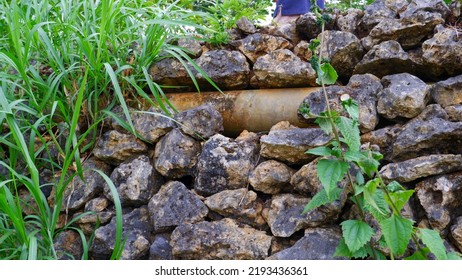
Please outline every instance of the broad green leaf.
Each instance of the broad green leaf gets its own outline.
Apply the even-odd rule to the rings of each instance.
[[[366,202],[364,208],[373,215],[376,220],[380,222],[381,221],[387,218],[390,213],[389,207],[387,202],[385,198],[385,194],[383,190],[379,189],[378,190],[377,189],[372,197],[373,202],[374,200],[374,206]]]
[[[337,126],[344,138],[346,143],[351,151],[359,151],[361,146],[360,139],[360,132],[359,127],[357,123],[351,119],[341,116],[335,121]]]
[[[333,133],[332,128],[332,124],[329,119],[329,114],[326,112],[322,112],[318,115],[320,116],[315,120],[315,123],[319,125],[320,127],[327,135],[331,135]],[[334,120],[338,118],[338,113],[334,111],[331,111],[331,115]]]
[[[363,158],[357,162],[358,165],[363,172],[370,177],[373,177],[374,173],[376,173],[380,164],[378,161],[372,158],[368,157],[365,157]]]
[[[409,190],[403,191],[399,190],[401,191],[391,192],[389,193],[389,197],[386,197],[387,201],[395,206],[398,213],[395,214],[399,214],[399,213],[403,207],[414,193],[414,190]]]
[[[380,180],[381,179],[377,178],[376,179],[368,181],[365,186],[363,192],[366,205],[369,205],[381,214],[385,216],[385,214],[382,209],[378,206],[376,201],[375,198],[376,198],[375,194],[377,190],[377,186],[380,184]]]
[[[357,121],[359,118],[359,106],[357,102],[350,98],[350,99],[341,102],[343,107],[348,113],[352,119]]]
[[[341,257],[353,258],[358,259],[362,259],[366,258],[369,254],[368,252],[370,248],[371,247],[367,245],[362,247],[356,251],[355,252],[351,252],[345,242],[344,238],[342,238],[339,242],[339,243],[334,254],[334,256]]]
[[[317,74],[318,78],[317,76],[316,82],[321,85],[323,84],[326,85],[330,85],[335,84],[338,78],[338,75],[336,71],[332,66],[330,63],[322,63],[319,68],[320,71]]]
[[[448,260],[462,260],[462,256],[459,254],[455,252],[450,252],[447,254]]]
[[[329,159],[320,159],[317,165],[317,170],[318,176],[323,186],[325,191],[328,198],[331,198],[331,192],[337,188],[337,183],[342,180],[344,176],[347,172],[349,167],[348,163],[339,160]]]
[[[304,153],[307,154],[311,154],[321,156],[328,156],[332,155],[332,151],[331,149],[327,147],[321,146],[322,147],[317,147],[309,150]]]
[[[427,247],[425,247],[421,249],[416,251],[415,253],[410,256],[405,258],[405,260],[428,260],[427,254],[431,252],[430,251]]]
[[[345,160],[354,162],[358,162],[364,159],[366,157],[359,151],[349,150],[345,152],[344,156]]]
[[[447,260],[447,256],[445,247],[443,241],[438,232],[434,230],[420,228],[418,232],[418,236],[420,237],[422,241],[429,249],[435,256],[437,259],[442,260]]]
[[[375,231],[366,223],[362,221],[356,220],[348,220],[341,223],[343,235],[346,244],[352,253],[358,250],[362,247],[368,242],[369,242]]]
[[[332,191],[330,197],[331,198],[328,198],[324,188],[323,189],[313,196],[309,203],[306,205],[302,213],[303,214],[304,214],[320,206],[333,202],[341,197],[340,196],[342,189],[338,188],[337,188],[333,190]]]
[[[413,227],[413,221],[394,214],[388,218],[380,222],[381,229],[386,242],[391,251],[393,255],[398,256],[403,254],[407,248],[409,241],[410,241]]]
[[[387,190],[391,192],[395,192],[401,190],[405,190],[403,186],[399,183],[397,181],[393,181],[391,182],[386,186]]]
[[[357,184],[359,185],[363,185],[365,182],[365,180],[363,174],[361,172],[357,172],[355,177],[356,177],[355,179]]]

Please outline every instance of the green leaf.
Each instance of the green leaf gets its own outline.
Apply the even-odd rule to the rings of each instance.
[[[413,227],[413,221],[394,214],[390,217],[380,222],[381,229],[386,242],[392,253],[394,255],[398,256],[403,254],[407,248],[409,241],[410,241]]]
[[[313,196],[309,203],[306,205],[302,213],[303,214],[304,214],[320,206],[333,202],[341,197],[340,196],[342,189],[338,188],[337,188],[333,190],[332,190],[329,199],[327,196],[325,189],[323,189]]]
[[[332,125],[329,119],[329,114],[328,116],[327,112],[322,112],[318,115],[320,116],[315,120],[315,123],[319,125],[322,130],[328,135],[330,135],[333,133],[332,129]],[[331,115],[334,120],[338,118],[338,113],[334,111],[331,111]]]
[[[366,203],[364,208],[373,215],[376,220],[380,222],[381,221],[387,218],[390,213],[389,207],[387,202],[386,202],[384,190],[379,189],[377,190],[376,190],[372,197],[372,199],[374,202],[374,206],[369,203]]]
[[[317,165],[317,170],[318,176],[323,186],[327,196],[329,199],[331,196],[331,192],[337,188],[337,183],[342,180],[344,176],[347,172],[349,168],[349,164],[345,162],[339,160],[329,159],[320,159]]]
[[[348,100],[342,101],[342,105],[343,107],[348,113],[353,120],[357,121],[359,118],[359,106],[357,102],[350,98]]]
[[[421,249],[416,251],[415,253],[410,256],[405,258],[405,260],[428,260],[427,254],[431,252],[430,251],[427,247],[425,247]]]
[[[357,184],[359,185],[363,185],[365,182],[365,180],[363,174],[361,172],[357,172],[355,177],[356,177],[355,179]]]
[[[360,132],[359,127],[357,123],[351,119],[341,116],[340,116],[335,122],[343,137],[350,150],[355,151],[359,151],[361,146],[360,139]]]
[[[331,149],[327,147],[321,146],[322,147],[317,147],[309,150],[304,153],[307,154],[311,154],[321,156],[328,156],[332,155],[332,151]]]
[[[376,173],[380,164],[378,161],[372,158],[366,157],[364,157],[364,158],[358,161],[357,164],[364,173],[370,177],[373,177],[374,173]]]
[[[401,190],[405,190],[403,186],[399,183],[397,181],[393,181],[391,182],[386,186],[387,190],[391,192],[395,192]]]
[[[335,84],[336,80],[337,82],[338,75],[336,71],[332,66],[330,63],[322,63],[319,68],[320,71],[316,74],[318,75],[316,82],[321,85],[323,84],[326,85],[330,85]]]
[[[366,223],[362,221],[356,220],[348,220],[341,223],[343,235],[346,244],[351,252],[355,252],[365,245],[365,244],[369,242],[375,231]]]
[[[455,252],[450,252],[447,254],[448,260],[462,260],[462,256],[459,254]]]
[[[438,232],[434,230],[420,228],[418,232],[418,236],[420,237],[422,241],[429,249],[435,256],[437,259],[442,260],[447,260],[446,248],[445,247],[443,241]]]
[[[380,183],[380,179],[376,177],[376,179],[368,181],[365,186],[363,191],[364,197],[366,204],[370,206],[374,209],[381,215],[386,215],[386,212],[383,211],[383,207],[379,207],[376,200],[381,198],[376,196],[377,188],[377,187]]]
[[[414,193],[414,190],[409,190],[403,191],[399,190],[401,191],[391,192],[389,193],[389,197],[390,198],[386,197],[387,200],[390,204],[391,206],[391,203],[395,206],[398,213],[395,214],[397,214],[400,212],[403,207]]]
[[[345,242],[345,239],[342,237],[337,246],[335,251],[334,256],[352,258],[353,254],[349,249]]]

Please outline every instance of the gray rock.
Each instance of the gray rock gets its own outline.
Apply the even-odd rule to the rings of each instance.
[[[461,122],[462,120],[462,105],[457,105],[453,106],[449,106],[445,108],[445,110],[447,114],[450,121],[459,122]]]
[[[430,63],[423,58],[423,52],[422,48],[417,48],[413,49],[407,51],[411,63],[411,67],[407,69],[403,69],[402,73],[403,72],[408,72],[419,77],[420,78],[426,81],[433,82],[441,80],[445,75],[445,69],[441,65],[437,65],[433,63]]]
[[[310,63],[303,61],[289,50],[285,49],[272,51],[265,55],[259,57],[256,61],[253,67],[254,76],[251,81],[251,85],[256,88],[275,88],[298,87],[316,86],[316,74]]]
[[[74,210],[81,208],[89,201],[94,198],[102,192],[104,187],[105,182],[101,175],[91,169],[96,169],[101,171],[107,175],[109,175],[111,171],[110,166],[103,162],[97,160],[93,158],[90,158],[81,165],[84,170],[83,175],[84,181],[79,176],[75,176],[73,180],[69,186],[65,189],[63,199],[63,209]]]
[[[450,12],[449,8],[443,0],[413,0],[407,5],[406,9],[400,12],[400,16],[401,18],[405,18],[411,16],[411,15],[420,11],[426,11],[431,12],[438,13],[445,19],[446,19]]]
[[[461,215],[462,203],[462,172],[445,175],[442,175],[426,179],[416,185],[416,190],[417,196],[423,208],[424,208],[431,226],[444,234],[445,229],[449,226],[451,219]]]
[[[396,138],[402,130],[402,125],[397,124],[392,126],[388,126],[377,130],[372,131],[368,133],[361,135],[361,143],[370,143],[371,145],[375,145],[379,147],[381,152],[386,160],[390,161],[392,157],[392,148]]]
[[[171,260],[173,259],[172,248],[169,243],[170,239],[170,234],[159,234],[155,235],[154,240],[151,245],[150,247],[149,254],[149,259],[152,260]]]
[[[200,142],[191,137],[182,134],[179,129],[174,129],[168,133],[157,143],[154,156],[155,168],[159,173],[166,177],[177,179],[189,175],[193,175],[194,169],[196,165],[198,157],[201,151],[201,146]]]
[[[383,21],[393,19],[398,17],[398,10],[406,7],[408,3],[404,0],[395,1],[391,0],[378,0],[370,4],[365,6],[364,13],[361,24],[364,29],[368,32],[374,28],[378,24]]]
[[[196,64],[210,77],[221,90],[231,90],[244,89],[248,87],[249,81],[250,68],[245,56],[241,52],[224,50],[211,50],[203,54],[199,58],[195,60]],[[199,84],[201,89],[214,89],[201,73],[196,73],[195,76]]]
[[[287,40],[293,44],[296,44],[301,40],[295,24],[294,22],[288,22],[290,23],[286,23],[270,25],[270,32],[269,30],[268,34],[278,37],[281,37]]]
[[[393,161],[400,161],[409,159],[424,155],[441,153],[442,154],[458,154],[462,153],[462,123],[460,122],[455,123],[444,120],[440,118],[434,118],[426,121],[419,120],[410,122],[401,131],[394,142],[391,156]]]
[[[290,184],[290,180],[295,171],[283,163],[273,160],[269,160],[261,163],[251,172],[249,177],[249,181],[253,188],[258,191],[269,194],[275,194],[281,192],[288,192],[291,188]]]
[[[448,120],[450,118],[449,117],[445,110],[438,104],[431,104],[427,106],[426,106],[424,110],[416,117],[410,121],[405,125],[409,125],[413,123],[411,122],[418,121],[427,121],[435,118],[439,118],[444,120]]]
[[[244,260],[263,259],[267,257],[271,244],[272,237],[268,236],[265,232],[256,230],[247,226],[240,226],[233,220],[227,218],[214,222],[202,222],[195,224],[182,224],[173,231],[170,244],[173,246],[173,254],[175,259],[193,259],[216,260]]]
[[[138,139],[133,135],[127,134],[123,134],[117,131],[113,130],[105,133],[99,140],[96,145],[95,149],[93,150],[93,154],[96,158],[105,162],[112,165],[117,165],[130,158],[147,152],[147,145]]]
[[[323,44],[320,46],[320,50],[325,57],[330,60],[331,65],[334,67],[338,74],[340,79],[347,80],[352,74],[353,70],[362,58],[364,53],[361,43],[357,37],[351,33],[348,32],[328,30],[318,35],[318,39],[324,38]]]
[[[244,223],[259,228],[263,228],[266,224],[266,222],[262,215],[263,206],[263,202],[258,198],[256,193],[245,188],[234,190],[226,190],[213,195],[206,198],[205,203],[209,209],[225,217],[234,219],[239,222]]]
[[[383,20],[372,29],[367,37],[363,38],[361,41],[365,49],[369,50],[380,42],[392,40],[399,42],[403,49],[411,49],[420,46],[421,42],[432,35],[435,27],[440,24],[444,24],[444,20],[440,14],[423,11],[418,11],[409,16],[404,18]]]
[[[444,68],[447,74],[451,76],[454,76],[462,74],[462,36],[460,36],[460,32],[453,28],[446,28],[441,25],[435,29],[436,33],[432,38],[425,41],[422,45],[423,55],[423,59],[433,67],[440,67]]]
[[[362,133],[368,132],[374,130],[377,125],[379,121],[379,118],[377,110],[377,96],[379,92],[383,89],[383,87],[379,79],[373,75],[369,74],[363,75],[355,75],[351,77],[348,83],[347,87],[351,88],[354,92],[352,98],[358,102],[359,106],[359,121],[360,129]]]
[[[458,217],[455,222],[451,227],[451,236],[454,241],[455,244],[460,251],[462,251],[462,216],[460,217]]]
[[[449,173],[462,170],[462,155],[456,155],[446,154],[444,155],[436,155],[424,156],[396,163],[391,163],[386,165],[381,168],[380,173],[382,177],[385,181],[391,181],[395,180],[401,183],[410,182],[420,178]]]
[[[430,91],[432,98],[439,104],[443,107],[447,107],[453,105],[458,105],[462,104],[462,75],[458,75],[460,76],[453,77],[443,81],[438,82],[431,86]]]
[[[312,52],[309,48],[309,43],[306,41],[300,41],[294,48],[294,54],[298,57],[304,61],[310,61],[310,60],[312,56]]]
[[[194,83],[183,64],[177,60],[172,58],[167,58],[156,62],[151,65],[149,71],[150,76],[154,79],[152,80],[158,84],[169,86],[173,86],[180,87],[182,91],[186,91],[194,89]],[[192,65],[187,68],[192,69]]]
[[[199,57],[202,53],[202,47],[199,41],[194,39],[188,38],[180,38],[178,41],[178,46],[185,49],[191,57],[195,58]]]
[[[278,49],[285,49],[291,47],[290,42],[283,38],[270,35],[266,34],[257,33],[247,36],[243,39],[235,41],[229,43],[241,52],[253,63],[255,63],[259,57]]]
[[[384,89],[379,93],[378,98],[377,109],[378,113],[388,119],[394,120],[398,120],[402,118],[411,118],[415,117],[423,111],[430,97],[429,94],[429,90],[427,86],[423,81],[416,77],[407,73],[397,74],[386,76],[382,78],[382,84],[384,85]]]
[[[354,70],[354,74],[365,74],[367,73],[372,74],[380,78],[387,75],[412,71],[412,62],[409,57],[408,53],[406,53],[398,42],[391,40],[382,42],[374,46],[366,53],[362,59],[356,66]]]
[[[122,252],[121,259],[126,260],[135,260],[144,258],[148,253],[150,246],[149,238],[152,228],[149,218],[147,207],[143,206],[123,215],[123,231],[122,235],[125,242]],[[114,250],[116,231],[116,218],[114,217],[109,224],[98,228],[95,232],[95,237],[94,242],[91,248],[94,259],[108,259]]]
[[[342,236],[340,228],[316,228],[314,229],[305,229],[305,236],[301,239],[293,246],[277,253],[268,258],[272,260],[327,260],[342,259],[338,257],[333,256]]]
[[[59,233],[59,235],[55,239],[53,244],[58,258],[60,260],[75,260],[82,259],[83,255],[83,251],[82,242],[81,238],[78,232],[73,230],[66,230]]]
[[[250,20],[245,17],[241,17],[236,23],[237,28],[243,32],[247,34],[252,34],[257,32],[257,28],[255,26]]]
[[[331,138],[319,128],[297,128],[285,121],[277,124],[271,128],[269,134],[261,137],[261,148],[260,155],[266,158],[278,160],[290,164],[305,164],[313,160],[316,156],[309,154],[305,154],[306,151],[312,148],[325,145]]]
[[[229,190],[242,188],[247,186],[249,174],[256,164],[258,156],[258,148],[257,141],[236,141],[218,134],[209,139],[204,145],[196,167],[195,190],[200,194],[208,196],[224,190]]]
[[[311,162],[307,164],[302,166],[297,172],[292,175],[290,182],[293,187],[295,191],[303,195],[313,196],[321,190],[322,188],[321,182],[319,180],[317,174],[317,164],[318,160],[316,159]]]
[[[115,214],[112,208],[108,199],[104,197],[97,197],[86,203],[84,210],[85,215],[81,215],[84,213],[75,213],[72,219],[77,219],[78,216],[80,216],[76,222],[79,227],[86,235],[92,235],[96,228],[96,224],[105,225],[110,222],[110,221]]]
[[[308,41],[317,37],[321,32],[321,26],[318,22],[317,17],[312,13],[307,13],[305,14],[300,16],[296,21],[296,29],[302,39],[304,39]],[[325,23],[325,30],[329,30],[333,29],[335,21],[335,19],[332,19]]]
[[[154,233],[164,232],[172,229],[176,226],[183,223],[194,223],[202,220],[207,215],[208,211],[207,207],[204,204],[197,196],[185,187],[185,185],[177,181],[170,181],[161,187],[158,193],[153,196],[149,202],[148,206]]]
[[[195,138],[199,140],[207,139],[214,135],[223,131],[223,118],[219,112],[210,104],[204,104],[197,107],[183,111],[177,114],[174,118],[181,124],[180,128],[182,132]]]
[[[145,112],[134,113],[132,114],[133,124],[136,131],[138,133],[147,141],[151,143],[155,143],[159,141],[161,137],[173,129],[177,126],[171,117],[166,116],[164,112],[156,108],[152,107]]]
[[[362,36],[364,32],[364,31],[360,29],[360,24],[362,19],[364,15],[364,11],[360,9],[355,9],[352,8],[348,9],[342,14],[337,17],[337,21],[336,24],[339,30],[344,32],[348,32],[353,34],[358,37],[364,37]]]
[[[345,191],[340,199],[328,204],[312,210],[304,214],[302,214],[304,207],[310,202],[310,198],[292,194],[282,194],[274,195],[272,199],[267,221],[274,236],[281,237],[289,237],[297,231],[308,227],[313,228],[328,224],[336,220],[338,217],[346,201],[346,194]]]
[[[148,203],[153,194],[157,192],[164,181],[161,175],[153,167],[149,158],[145,155],[142,155],[135,158],[127,160],[114,169],[110,177],[117,190],[122,206],[140,206]],[[104,191],[107,198],[113,201],[112,195],[108,185],[105,183]]]

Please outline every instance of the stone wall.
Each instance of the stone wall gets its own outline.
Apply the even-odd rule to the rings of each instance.
[[[84,167],[101,169],[112,179],[118,191],[124,212],[124,234],[126,241],[122,257],[130,259],[331,259],[341,236],[340,222],[355,215],[345,193],[338,200],[302,215],[303,208],[321,188],[316,172],[316,157],[303,153],[308,149],[325,144],[329,139],[308,116],[299,113],[300,119],[314,125],[309,128],[297,128],[286,122],[277,123],[268,133],[243,132],[235,140],[222,135],[222,116],[210,105],[205,105],[178,113],[174,120],[163,117],[154,107],[145,113],[131,113],[139,139],[127,132],[114,120],[110,121],[91,158],[84,162]],[[328,96],[335,109],[340,94],[347,93],[360,103],[360,125],[362,142],[378,148],[385,155],[380,172],[385,180],[395,180],[417,192],[405,208],[405,214],[422,227],[435,228],[445,237],[448,250],[462,252],[462,32],[456,24],[460,22],[461,5],[458,1],[449,6],[438,0],[391,1],[379,0],[364,9],[332,14],[332,19],[323,36],[312,14],[302,15],[295,23],[278,26],[272,25],[258,29],[243,18],[234,32],[235,40],[223,48],[213,49],[194,41],[178,42],[191,50],[197,64],[223,89],[274,88],[315,86],[315,73],[308,61],[311,56],[308,46],[309,39],[324,36],[325,43],[321,47],[339,73],[341,83],[328,88]],[[91,251],[92,259],[109,258],[114,245],[115,223],[113,199],[109,188],[99,175],[89,169],[85,172],[86,182],[76,179],[65,195],[65,208],[71,217],[86,211],[95,212],[78,220],[77,225],[88,234],[100,222]],[[155,81],[161,84],[193,86],[182,64],[166,58],[149,69]],[[73,231],[64,231],[56,244],[60,251],[79,257],[78,239]],[[326,110],[320,91],[306,97],[301,106],[309,106],[314,113]],[[204,89],[210,86],[198,72],[194,74]]]

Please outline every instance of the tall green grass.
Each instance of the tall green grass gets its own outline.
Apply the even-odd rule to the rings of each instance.
[[[125,126],[134,132],[127,103],[143,99],[167,112],[167,102],[161,86],[152,82],[148,70],[151,63],[166,57],[174,57],[186,64],[191,61],[186,51],[172,44],[175,40],[200,27],[187,21],[195,14],[178,6],[176,2],[161,7],[148,1],[130,0],[89,0],[0,0],[0,164],[8,171],[0,175],[0,259],[54,259],[58,257],[53,242],[60,231],[67,229],[77,230],[82,238],[84,250],[83,258],[88,258],[91,239],[83,234],[79,229],[68,224],[63,228],[58,228],[59,215],[62,211],[64,191],[76,176],[83,176],[82,155],[89,155],[99,135],[99,128],[113,106],[120,104],[128,121]],[[121,209],[115,189],[110,188],[115,202],[117,226],[116,243],[113,258],[119,258],[123,245]],[[40,172],[46,168],[51,170],[55,177],[53,182],[42,182]],[[34,201],[28,205],[19,198],[19,190],[26,188]],[[54,193],[54,202],[50,205],[42,190],[51,185]],[[23,211],[26,206],[34,207],[34,213],[27,215]],[[111,186],[109,178],[98,171]]]

